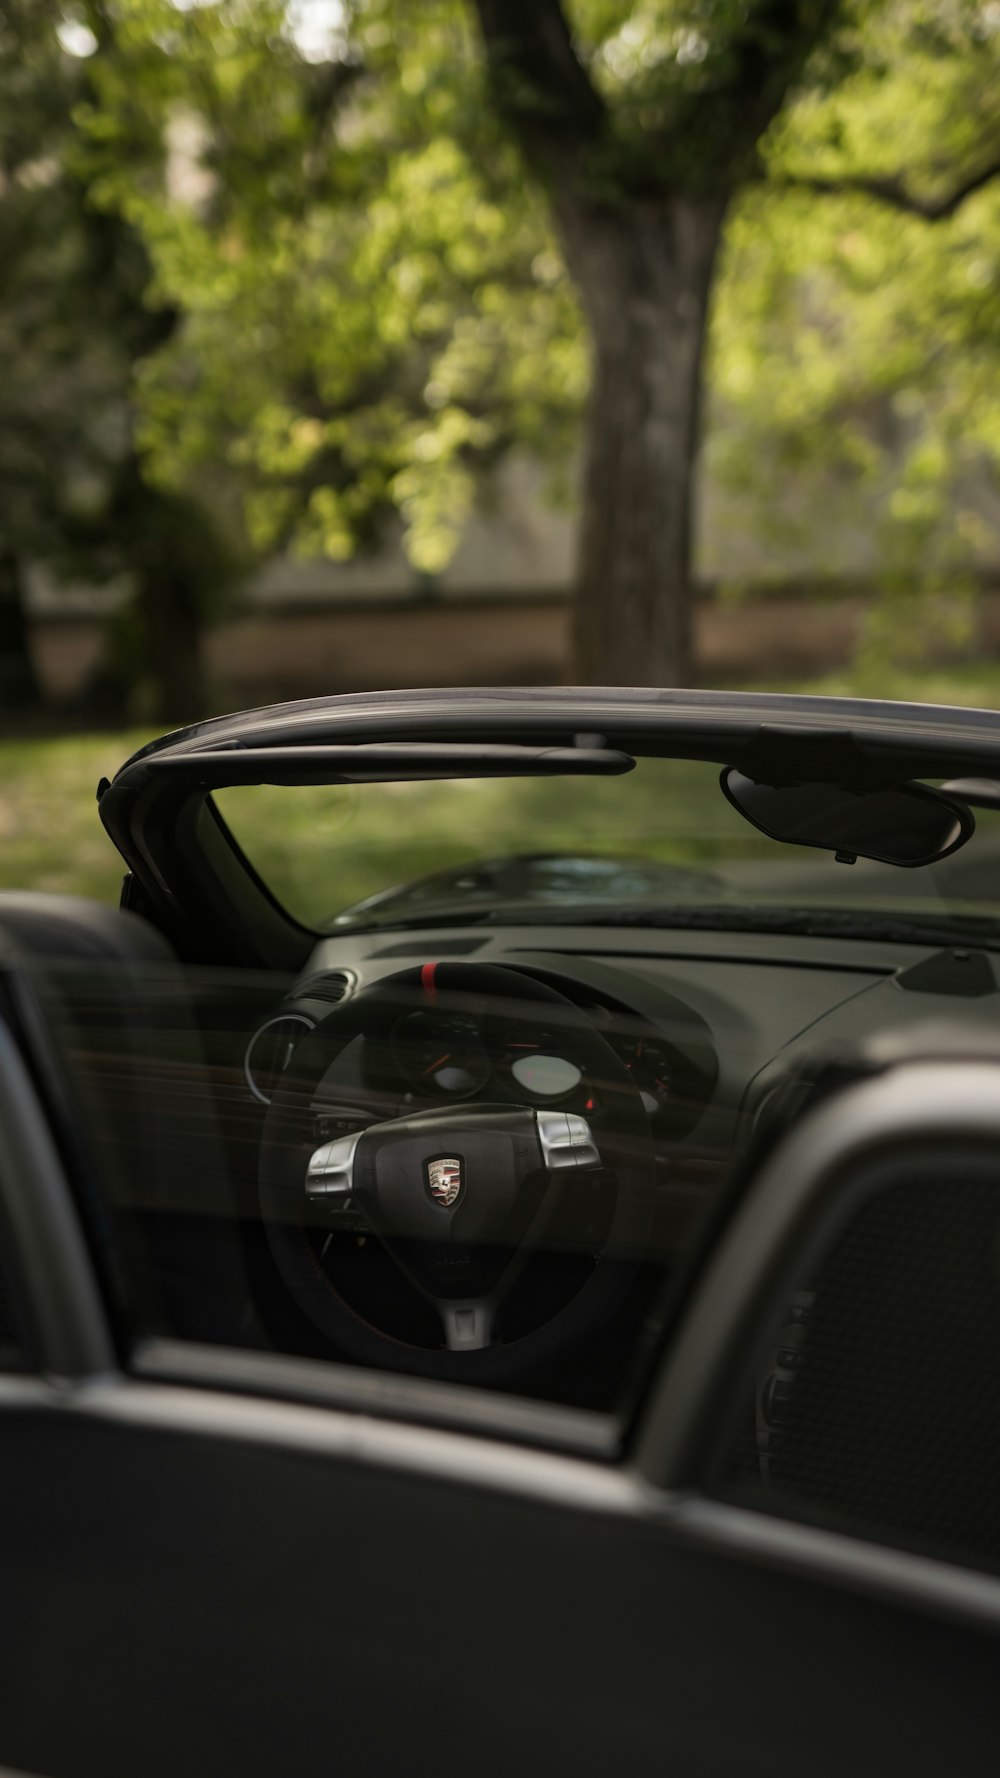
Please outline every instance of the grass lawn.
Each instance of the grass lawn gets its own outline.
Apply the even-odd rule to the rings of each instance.
[[[656,855],[656,813],[666,793],[673,803],[671,855],[676,857],[677,799],[692,800],[685,859],[699,860],[699,838],[707,839],[704,791],[687,768],[669,768],[640,796],[634,779],[624,800],[615,780],[496,782],[487,785],[389,786],[364,790],[252,790],[224,793],[231,823],[252,859],[285,895],[290,907],[308,920],[321,917],[382,886],[493,852],[565,849]],[[133,732],[0,742],[0,888],[29,888],[79,893],[112,903],[118,900],[123,866],[99,822],[95,786],[150,736]],[[899,699],[1000,708],[1000,663],[883,680],[877,689],[838,675],[795,688],[838,695],[880,695]]]
[[[0,740],[0,888],[27,888],[76,893],[113,903],[118,901],[124,865],[100,823],[95,791],[101,776],[109,776],[149,735],[133,733],[109,733],[48,739]]]
[[[877,676],[853,676],[847,670],[801,684],[760,685],[747,689],[799,691],[839,697],[883,698],[900,701],[963,706],[995,710],[1000,709],[1000,663],[988,660],[925,670],[920,673],[885,672]]]

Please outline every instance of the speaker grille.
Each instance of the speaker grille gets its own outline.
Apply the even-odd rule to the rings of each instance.
[[[797,1346],[789,1344],[790,1309],[754,1382],[756,1411],[744,1413],[726,1462],[719,1492],[765,1510],[1000,1571],[1000,1169],[997,1156],[976,1150],[958,1156],[943,1147],[882,1161],[862,1183],[863,1201],[831,1241],[797,1295]]]

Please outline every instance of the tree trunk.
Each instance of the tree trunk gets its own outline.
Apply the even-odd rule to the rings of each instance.
[[[0,549],[0,718],[40,709],[44,700],[30,651],[24,596],[25,592],[22,560],[13,549]]]
[[[151,720],[166,727],[179,726],[205,716],[208,707],[201,646],[201,620],[189,588],[170,568],[169,562],[158,566],[150,566],[140,572],[137,591],[139,621],[142,634],[144,673],[152,689]]]
[[[668,686],[688,683],[692,653],[692,509],[699,434],[703,352],[713,270],[726,209],[725,199],[698,201],[676,197],[624,201],[602,208],[562,193],[555,201],[569,267],[580,291],[592,334],[593,376],[587,423],[582,512],[573,631],[574,671],[580,682]]]

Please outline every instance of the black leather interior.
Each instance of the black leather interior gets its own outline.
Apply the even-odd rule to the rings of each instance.
[[[230,1071],[213,1064],[212,1046],[219,1041],[211,1019],[237,1026],[236,1057],[242,1052],[244,1011],[226,1012],[227,988],[182,967],[161,935],[137,915],[75,897],[0,894],[0,991],[48,1112],[104,1284],[117,1300],[123,1336],[171,1331],[192,1339],[257,1344],[235,1224],[238,1217],[220,1126]]]

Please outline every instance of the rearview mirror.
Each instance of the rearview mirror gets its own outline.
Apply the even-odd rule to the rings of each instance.
[[[918,867],[936,862],[963,846],[975,829],[974,817],[969,809],[934,790],[917,784],[855,789],[834,783],[812,782],[777,785],[756,782],[731,766],[722,771],[721,786],[730,803],[757,829],[777,841],[834,851],[838,861],[853,864],[858,857],[903,867]]]

